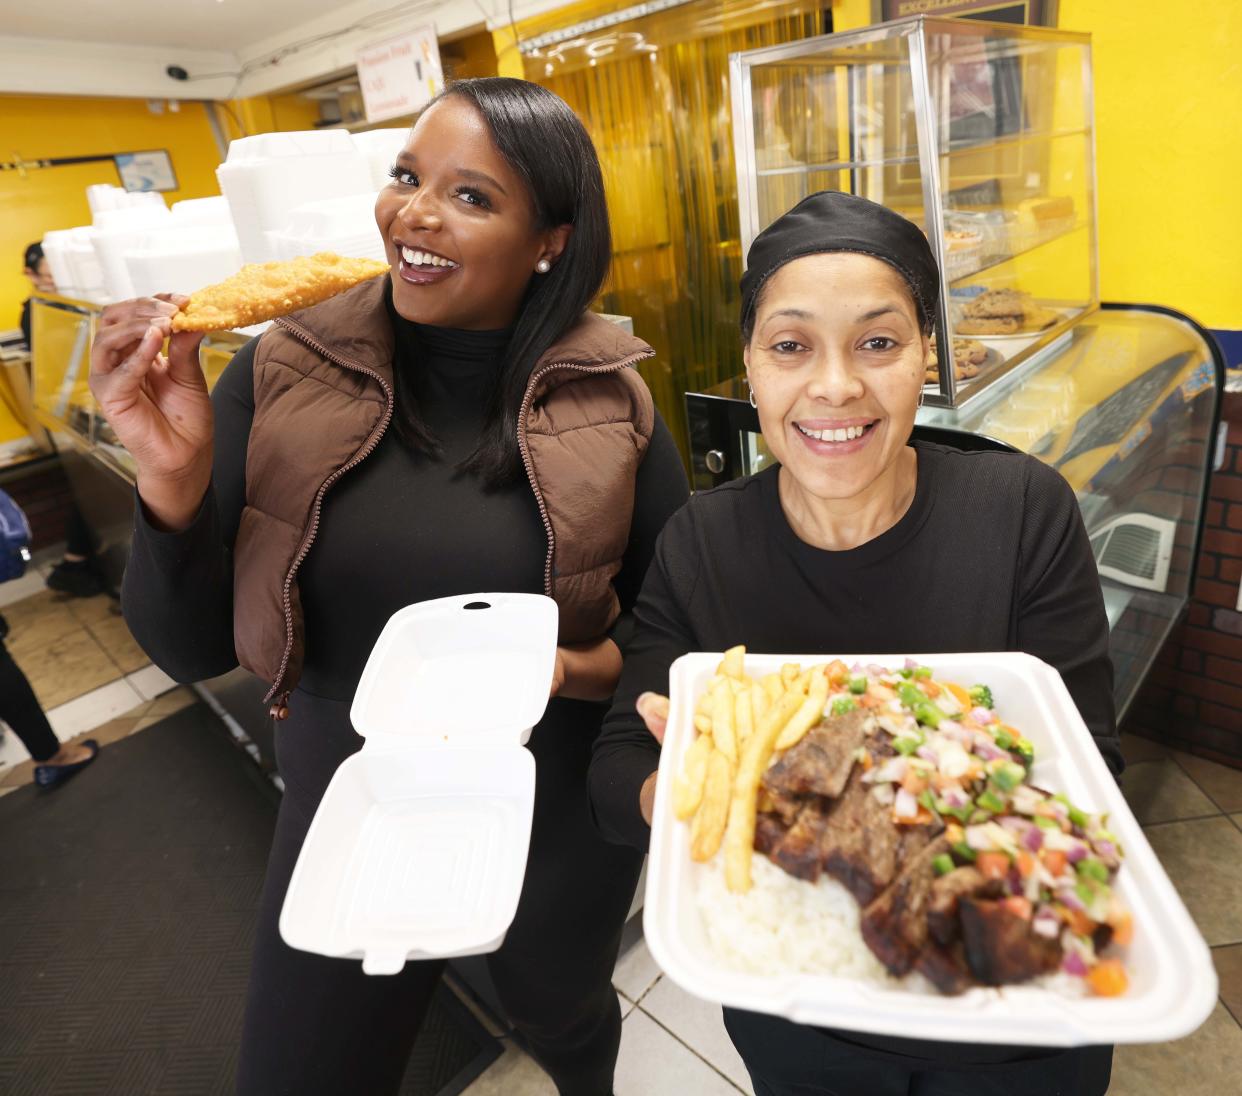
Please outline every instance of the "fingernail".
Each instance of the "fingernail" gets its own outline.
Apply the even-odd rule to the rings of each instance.
[[[649,703],[654,694],[647,692],[643,692],[638,697],[635,703],[637,712],[642,715],[642,710],[645,704]]]

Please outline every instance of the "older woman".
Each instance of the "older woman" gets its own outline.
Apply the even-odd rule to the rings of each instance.
[[[695,496],[666,526],[643,587],[617,698],[594,752],[590,773],[592,804],[605,837],[646,848],[651,814],[669,666],[681,653],[745,644],[752,653],[1027,651],[1057,667],[1110,766],[1119,771],[1107,622],[1094,561],[1072,490],[1056,472],[1026,455],[961,451],[911,440],[938,293],[937,270],[927,240],[911,222],[877,204],[836,192],[808,197],[754,240],[741,288],[744,359],[764,438],[778,462],[761,473]],[[831,1032],[727,1008],[725,1022],[760,1094],[977,1094],[1093,1096],[1108,1089],[1110,1048],[1063,1050],[946,1044]]]

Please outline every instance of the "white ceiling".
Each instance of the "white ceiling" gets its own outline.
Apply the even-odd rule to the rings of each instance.
[[[342,0],[173,0],[43,0],[28,0],[16,3],[4,0],[0,33],[15,36],[137,45],[164,46],[235,52],[278,34],[297,40],[301,24],[342,8]],[[373,6],[380,9],[394,5],[378,3]]]

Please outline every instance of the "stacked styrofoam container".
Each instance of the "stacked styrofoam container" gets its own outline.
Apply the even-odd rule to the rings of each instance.
[[[354,134],[353,139],[355,146],[367,159],[371,176],[372,188],[377,191],[388,183],[390,179],[389,172],[398,154],[402,150],[409,135],[408,128],[386,128]]]
[[[106,296],[103,270],[92,243],[94,229],[90,226],[81,226],[68,229],[49,231],[43,238],[44,252],[59,294],[91,301],[102,301]]]
[[[168,229],[171,219],[170,212],[161,200],[158,204],[148,204],[97,211],[91,241],[103,271],[104,286],[107,296],[113,300],[127,299],[135,295],[124,256],[140,239],[154,230]]]
[[[287,223],[281,231],[268,233],[272,258],[285,260],[326,251],[349,257],[385,260],[385,246],[374,218],[375,195],[369,191],[358,194],[307,203],[291,211]]]
[[[291,211],[308,202],[373,192],[368,159],[358,150],[346,129],[261,134],[232,141],[226,162],[217,169],[217,177],[229,206],[245,262],[264,262],[275,258],[269,233],[284,231]]]
[[[234,274],[242,264],[240,247],[232,223],[227,201],[222,196],[178,202],[173,206],[167,226],[135,238],[123,255],[135,296],[148,296],[160,292],[191,293],[205,285],[220,281]]]

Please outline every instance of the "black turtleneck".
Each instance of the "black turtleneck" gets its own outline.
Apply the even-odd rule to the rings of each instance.
[[[457,472],[457,466],[476,446],[509,332],[465,331],[422,326],[404,320],[389,309],[396,336],[394,370],[403,371],[400,392],[411,391],[422,419],[442,447],[437,458],[412,452],[390,427],[374,452],[326,493],[317,537],[297,576],[305,624],[305,655],[300,691],[329,700],[350,700],[368,655],[387,618],[404,606],[429,599],[482,591],[541,592],[547,539],[533,493],[524,479],[501,490],[485,491],[475,477]],[[212,392],[216,419],[213,487],[192,527],[179,534],[162,534],[148,525],[139,509],[124,594],[125,615],[135,636],[156,663],[178,680],[201,680],[233,667],[231,550],[244,501],[245,456],[253,412],[253,341],[239,350]],[[679,456],[665,424],[659,418],[639,474],[629,547],[615,584],[624,611],[633,606],[665,520],[686,500],[687,486]]]

